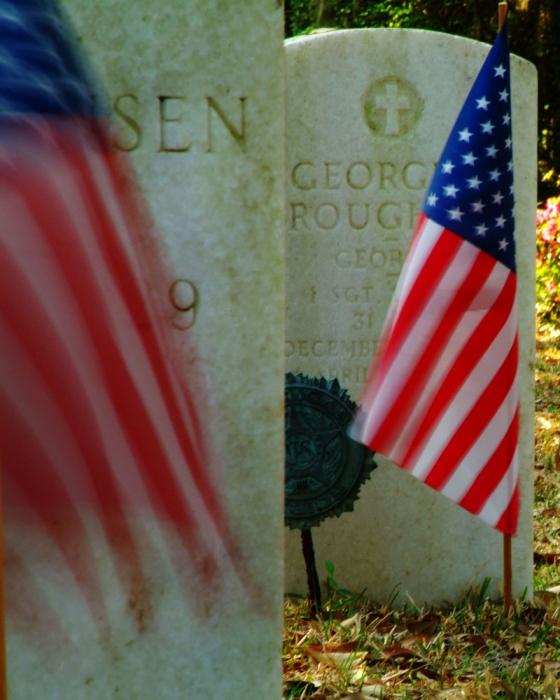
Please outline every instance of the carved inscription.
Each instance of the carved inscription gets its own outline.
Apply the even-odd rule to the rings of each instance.
[[[120,128],[114,139],[114,145],[118,150],[132,152],[153,143],[155,152],[170,154],[187,154],[196,146],[206,153],[216,153],[218,141],[217,135],[220,130],[238,147],[241,153],[246,147],[246,106],[247,98],[243,96],[228,100],[226,105],[224,101],[208,95],[202,104],[193,104],[186,95],[168,94],[157,95],[151,100],[141,101],[138,96],[131,93],[116,96],[112,103],[116,120]],[[198,112],[202,112],[206,130],[201,134],[199,126],[203,122]]]
[[[124,125],[120,132],[119,136],[115,138],[114,144],[117,149],[127,152],[132,152],[139,148],[142,144],[143,133],[138,120],[138,98],[132,94],[125,94],[119,96],[114,100],[113,107],[115,114],[120,122]]]
[[[187,137],[185,126],[185,122],[186,102],[185,98],[172,96],[162,95],[158,96],[159,106],[159,152],[176,153],[183,153],[189,150],[191,144]]]
[[[374,135],[393,138],[401,137],[411,132],[416,126],[421,116],[423,108],[423,101],[414,85],[405,79],[394,76],[389,76],[371,84],[363,97],[364,116],[366,123]]]
[[[212,112],[214,112],[222,122],[235,142],[237,142],[243,150],[245,146],[245,105],[246,97],[239,98],[240,104],[240,125],[238,129],[232,122],[216,100],[211,97],[207,97],[208,110],[207,117],[207,148],[208,152],[213,152]]]
[[[373,270],[394,281],[398,277],[403,261],[402,233],[411,231],[415,225],[423,194],[433,171],[434,165],[418,161],[399,162],[385,161],[356,161],[350,162],[301,160],[292,166],[290,173],[292,196],[288,212],[288,229],[291,234],[335,233],[343,236],[332,260],[335,270]],[[353,245],[352,232],[363,233],[375,245]],[[333,247],[325,240],[325,248]],[[363,237],[355,242],[363,243]]]
[[[366,378],[388,305],[402,267],[409,236],[415,226],[425,189],[433,173],[434,164],[395,157],[372,160],[301,159],[289,165],[288,178],[289,203],[287,212],[288,242],[289,280],[293,292],[288,313],[288,339],[285,352],[289,370],[315,376],[336,377],[357,401]],[[404,111],[404,100],[399,103]]]
[[[290,231],[304,230],[332,231],[345,227],[358,231],[377,226],[383,231],[408,230],[414,226],[423,193],[433,171],[433,166],[419,161],[411,161],[401,165],[391,162],[372,162],[358,161],[345,165],[340,162],[324,162],[300,161],[294,165],[291,171],[291,184],[304,195],[324,193],[324,197],[304,197],[299,201],[290,201],[289,224]],[[338,196],[333,198],[334,190]]]
[[[169,289],[168,295],[171,304],[176,312],[172,322],[174,328],[184,331],[190,328],[194,325],[196,319],[199,296],[197,288],[192,282],[186,279],[178,279],[173,282]]]
[[[366,379],[371,359],[376,350],[378,341],[371,339],[357,340],[347,340],[325,339],[310,339],[286,340],[285,353],[292,371],[306,373],[310,372],[315,375],[330,378],[336,377],[345,388],[349,386],[362,386]]]
[[[369,359],[373,354],[376,348],[377,341],[371,340],[346,340],[324,339],[313,340],[301,339],[299,340],[286,340],[286,357],[298,356],[299,357],[307,357],[312,356],[318,358],[340,358],[343,360],[351,360],[357,358],[362,358]]]

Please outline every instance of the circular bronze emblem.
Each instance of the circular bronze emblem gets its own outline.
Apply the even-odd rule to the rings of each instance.
[[[360,488],[375,467],[372,452],[349,437],[347,431],[357,407],[341,388],[337,379],[311,378],[301,374],[287,373],[285,393],[285,523],[291,528],[307,529],[318,524],[327,517],[339,516],[346,511],[352,511]]]

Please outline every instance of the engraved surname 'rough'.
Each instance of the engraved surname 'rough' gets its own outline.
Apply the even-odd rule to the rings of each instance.
[[[406,202],[388,201],[380,203],[370,202],[348,202],[340,204],[333,202],[321,202],[315,205],[302,201],[289,203],[289,231],[310,231],[316,229],[325,232],[336,230],[342,226],[347,226],[351,229],[361,231],[373,222],[385,231],[390,231],[404,230],[413,228],[421,204],[420,200]]]

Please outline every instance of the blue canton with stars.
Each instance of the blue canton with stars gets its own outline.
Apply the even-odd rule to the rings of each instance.
[[[80,55],[78,44],[56,2],[52,0],[0,0],[0,115],[4,117],[16,114],[75,114],[83,116],[100,115],[104,110],[94,93],[93,87],[95,83]]]
[[[464,104],[439,161],[422,209],[429,218],[465,239],[501,262],[515,272],[513,168],[509,47],[506,22],[490,52]]]

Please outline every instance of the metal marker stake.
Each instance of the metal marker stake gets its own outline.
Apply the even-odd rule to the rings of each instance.
[[[319,579],[316,566],[314,549],[311,529],[301,530],[302,548],[306,568],[308,588],[308,597],[310,605],[311,617],[316,618],[321,611],[322,607],[321,592]]]

